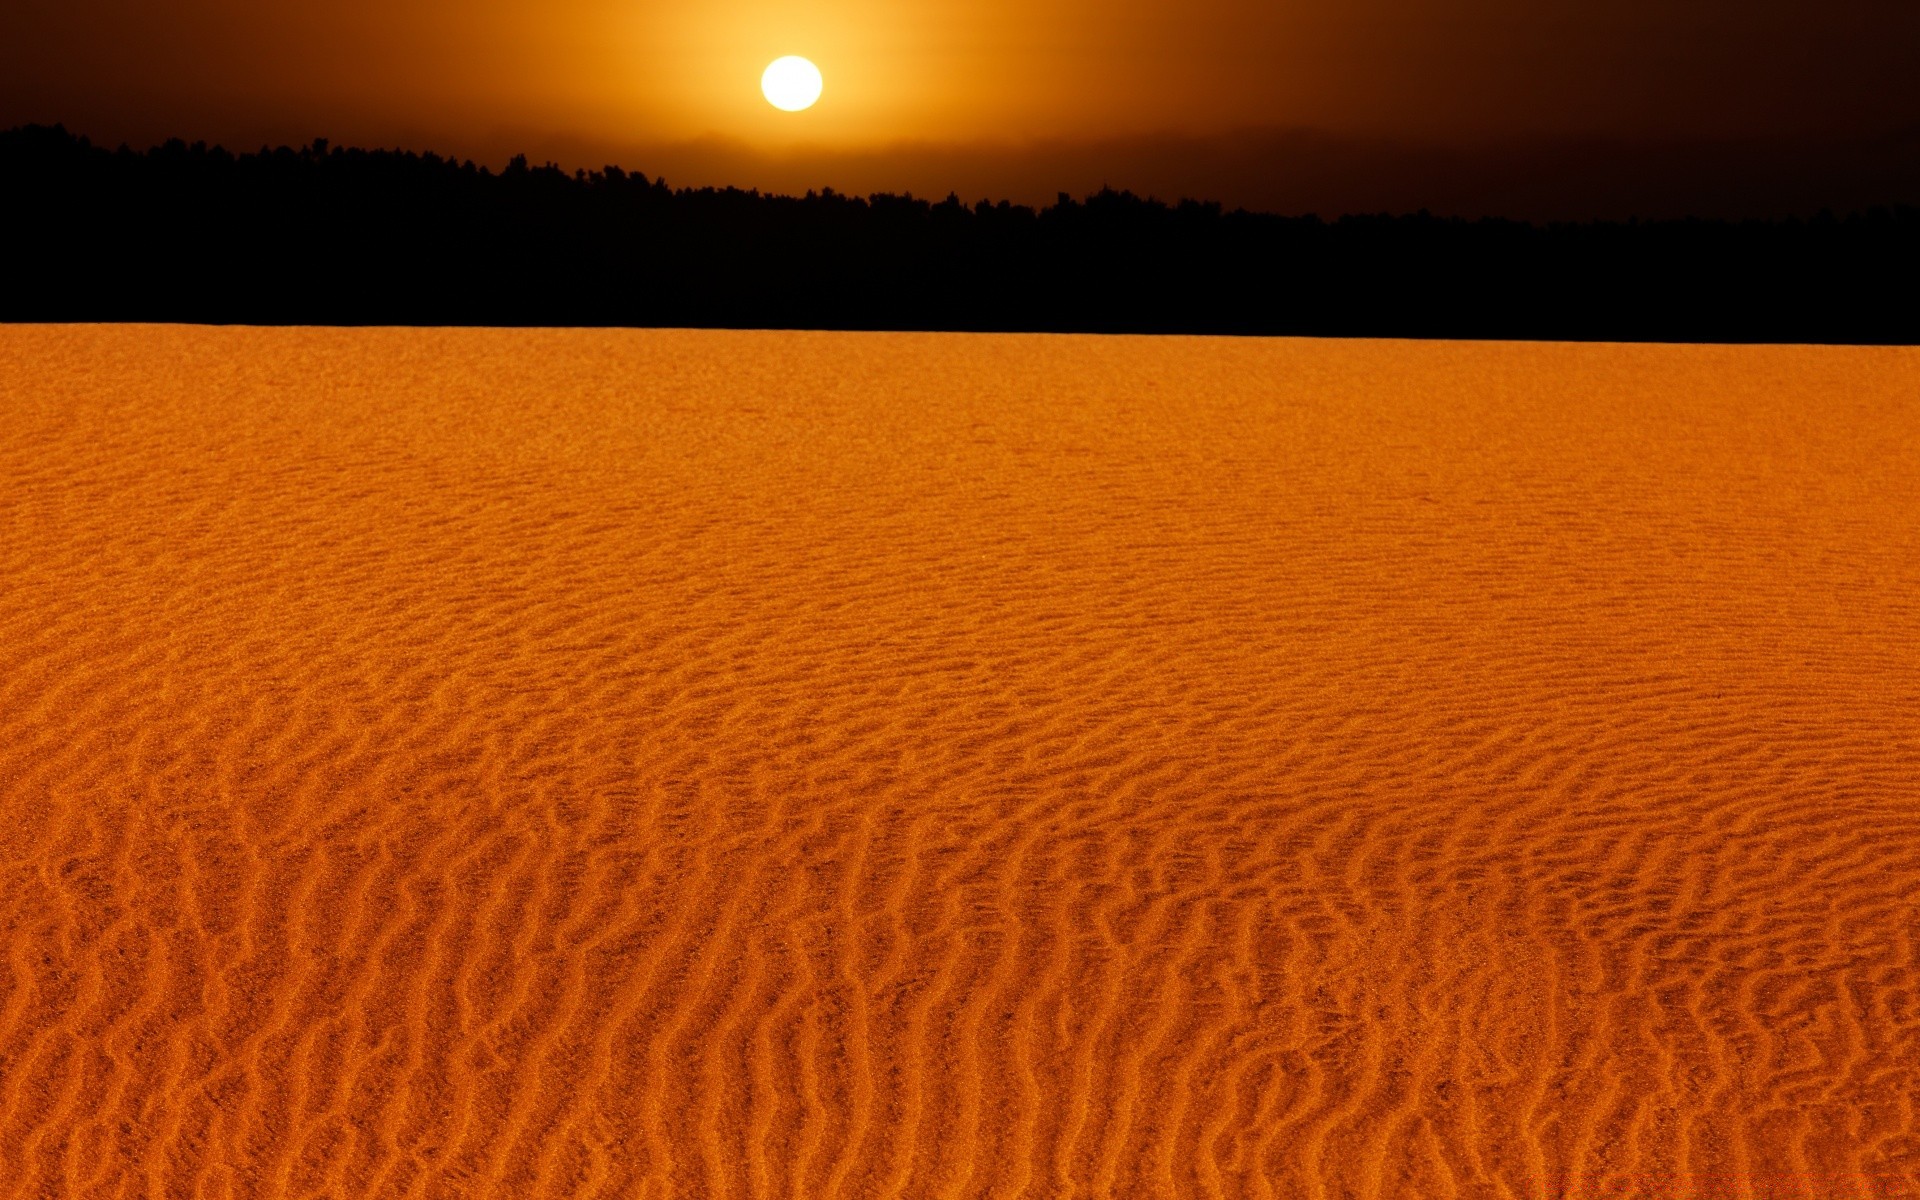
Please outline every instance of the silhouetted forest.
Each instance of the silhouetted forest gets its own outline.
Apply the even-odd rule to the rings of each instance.
[[[0,132],[0,194],[8,235],[0,320],[248,323],[691,326],[1148,332],[1707,341],[1920,342],[1920,207],[1776,222],[1661,221],[1547,225],[1413,216],[1286,217],[1109,192],[1042,208],[882,195],[781,197],[733,189],[680,189],[618,168],[570,173],[517,160],[501,172],[426,154],[306,146],[240,154],[176,141],[146,152],[108,151],[55,126]]]

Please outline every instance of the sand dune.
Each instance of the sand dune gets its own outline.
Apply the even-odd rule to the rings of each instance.
[[[1920,1196],[1920,351],[702,332],[295,331],[13,327],[0,346],[0,1197],[1189,1197],[1838,1198]]]

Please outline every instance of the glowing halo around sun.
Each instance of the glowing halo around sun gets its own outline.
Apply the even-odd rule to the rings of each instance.
[[[809,108],[818,100],[823,88],[823,80],[819,69],[807,58],[796,56],[784,56],[771,63],[764,71],[761,82],[763,94],[770,104],[785,111],[796,112]]]

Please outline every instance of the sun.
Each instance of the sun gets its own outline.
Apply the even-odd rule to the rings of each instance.
[[[786,56],[775,60],[766,68],[761,81],[762,91],[769,103],[782,110],[794,112],[810,108],[818,99],[823,89],[823,80],[819,69],[807,58],[796,56]]]

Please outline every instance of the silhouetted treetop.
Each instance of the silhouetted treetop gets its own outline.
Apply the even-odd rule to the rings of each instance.
[[[9,320],[147,320],[270,323],[646,325],[1112,331],[1651,340],[1920,341],[1920,208],[1771,222],[1637,221],[1550,225],[1413,216],[1281,217],[1187,199],[1171,204],[1111,189],[1044,207],[883,194],[857,198],[826,188],[796,198],[733,188],[680,188],[616,166],[570,172],[518,156],[500,171],[430,153],[337,147],[324,140],[242,154],[176,139],[145,152],[103,149],[56,126],[0,132],[0,202],[12,236],[0,315]]]

